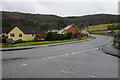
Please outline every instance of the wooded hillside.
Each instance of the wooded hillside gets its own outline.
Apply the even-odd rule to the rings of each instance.
[[[9,32],[13,27],[17,26],[22,28],[26,28],[25,27],[33,29],[34,28],[40,32],[40,33],[44,32],[48,30],[54,29],[58,29],[58,30],[63,28],[67,26],[69,24],[74,24],[78,26],[80,28],[87,27],[85,26],[91,25],[106,24],[110,23],[114,23],[118,22],[118,15],[102,14],[88,15],[84,16],[70,17],[62,17],[54,15],[50,15],[36,14],[23,13],[15,12],[2,12],[2,31],[5,32]]]

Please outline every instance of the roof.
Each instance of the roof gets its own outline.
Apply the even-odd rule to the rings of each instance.
[[[34,28],[24,27],[17,27],[25,33],[28,34],[34,34],[39,33],[41,32],[37,30],[39,29]]]
[[[34,28],[25,27],[21,26],[23,27],[17,27],[26,34],[33,34],[40,33],[40,31],[33,27]],[[5,33],[8,33],[13,29],[16,27],[9,29],[8,32]]]
[[[68,25],[68,26],[63,29],[68,29],[74,25]]]
[[[71,24],[69,25],[63,29],[58,32],[58,33],[62,34],[60,33],[64,32],[64,30],[68,29],[74,26],[79,30],[80,29],[76,26],[77,25]]]

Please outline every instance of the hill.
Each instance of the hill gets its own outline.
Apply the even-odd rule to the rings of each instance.
[[[54,15],[50,15],[36,14],[25,13],[15,12],[8,12],[2,11],[2,31],[5,32],[9,32],[13,27],[17,26],[23,28],[27,27],[32,29],[34,28],[41,33],[42,33],[48,30],[53,29],[61,29],[68,25],[69,24],[74,24],[78,26],[79,28],[83,28],[89,25],[94,25],[103,24],[114,23],[118,22],[118,15],[104,14],[98,14],[90,15],[73,17],[62,17]]]

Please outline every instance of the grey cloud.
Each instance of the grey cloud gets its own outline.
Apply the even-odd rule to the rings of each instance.
[[[77,16],[91,14],[102,13],[117,14],[118,12],[118,8],[116,4],[118,3],[110,2],[4,2],[3,5],[3,10],[17,11],[22,12],[26,12],[45,14],[53,14],[61,16]]]
[[[2,5],[2,10],[16,11],[23,12],[35,12],[34,4],[33,6],[31,3],[23,2],[3,2]]]

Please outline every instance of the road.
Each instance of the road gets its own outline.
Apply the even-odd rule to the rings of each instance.
[[[2,65],[2,70],[3,70],[2,74],[3,78],[118,78],[118,58],[104,53],[101,49],[102,46],[112,41],[112,39],[111,37],[103,36],[99,36],[93,35],[96,36],[96,39],[84,42],[77,43],[71,44],[62,45],[47,47],[41,48],[37,48],[26,50],[10,51],[6,51],[2,53],[3,58]]]

